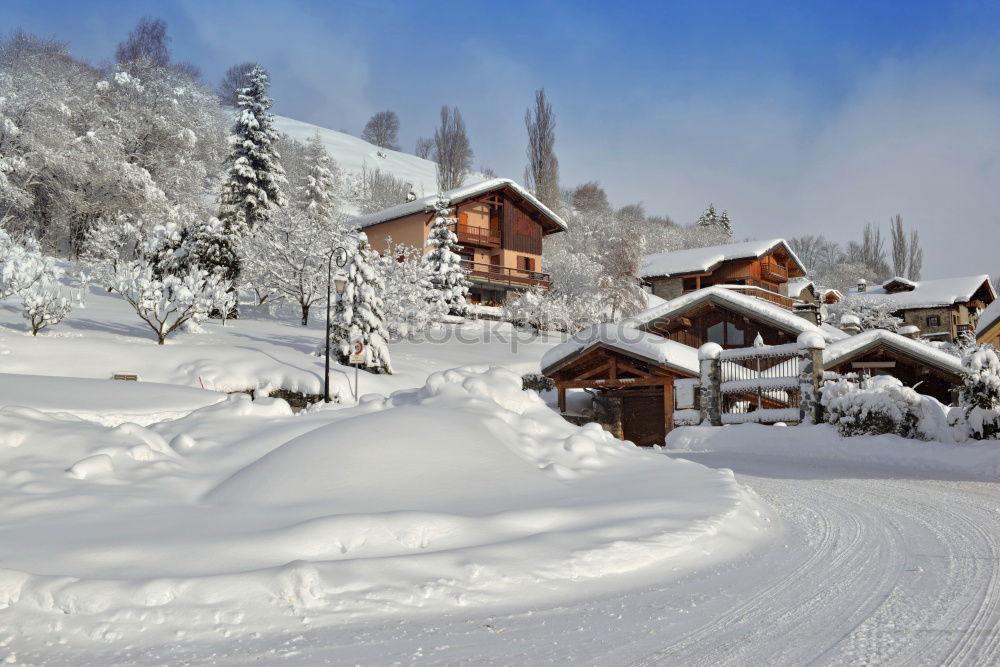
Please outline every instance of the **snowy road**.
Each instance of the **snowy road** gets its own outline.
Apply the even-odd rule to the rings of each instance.
[[[188,660],[195,664],[240,664],[253,660],[284,664],[439,664],[444,663],[654,665],[874,664],[983,665],[1000,662],[1000,483],[910,478],[869,466],[855,469],[836,463],[789,463],[766,457],[715,453],[682,455],[711,467],[730,467],[770,505],[783,528],[775,541],[733,562],[687,573],[670,583],[653,586],[636,582],[633,591],[550,608],[489,614],[474,612],[392,619],[327,628],[284,628],[271,635],[145,649],[127,654],[75,656],[75,664],[139,663]]]

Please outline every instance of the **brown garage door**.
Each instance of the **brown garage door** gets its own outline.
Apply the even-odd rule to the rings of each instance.
[[[629,396],[623,398],[622,413],[622,424],[625,439],[630,440],[638,445],[645,446],[656,444],[663,444],[666,435],[663,397],[662,391],[657,395]]]

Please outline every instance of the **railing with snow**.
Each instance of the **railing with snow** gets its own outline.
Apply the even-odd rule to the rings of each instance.
[[[698,350],[701,368],[701,420],[715,425],[745,423],[821,422],[819,390],[823,375],[822,353],[825,343],[819,334],[808,332],[800,335],[796,343],[774,346],[766,346],[758,339],[753,347],[725,350],[713,343],[707,343]]]

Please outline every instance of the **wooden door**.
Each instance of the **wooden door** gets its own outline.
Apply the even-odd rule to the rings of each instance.
[[[666,434],[664,399],[662,390],[657,394],[652,394],[637,396],[623,396],[622,413],[622,425],[624,438],[631,441],[640,446],[663,445]]]

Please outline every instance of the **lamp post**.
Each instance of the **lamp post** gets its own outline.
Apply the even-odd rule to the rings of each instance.
[[[346,287],[348,276],[341,268],[347,263],[347,251],[341,247],[332,248],[328,259],[328,274],[326,320],[325,362],[324,383],[324,402],[330,402],[330,392],[329,388],[330,376],[330,348],[331,326],[331,307],[332,287],[335,287],[338,298],[342,295]],[[335,277],[332,268],[335,261],[339,269]]]

